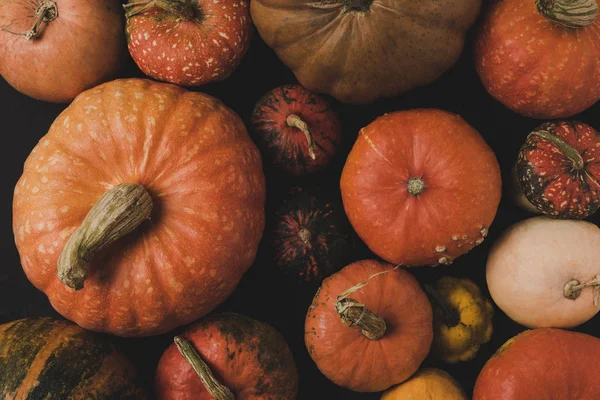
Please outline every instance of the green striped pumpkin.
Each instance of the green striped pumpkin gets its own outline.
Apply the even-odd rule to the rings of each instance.
[[[69,322],[46,318],[28,318],[0,325],[0,399],[7,400],[106,400],[111,399],[128,400],[147,399],[145,391],[135,383],[135,373],[132,366],[127,359],[116,350],[106,338],[84,330]]]
[[[536,0],[536,4],[539,12],[547,18],[569,28],[577,29],[586,27],[592,24],[598,16],[599,9],[597,0]]]

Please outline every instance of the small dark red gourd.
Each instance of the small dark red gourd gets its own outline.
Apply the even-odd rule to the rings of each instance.
[[[231,313],[225,313],[208,317],[192,325],[181,335],[175,338],[175,344],[170,346],[161,357],[155,376],[155,393],[157,400],[249,400],[292,400],[296,398],[298,383],[298,374],[291,351],[282,336],[271,326],[242,315]]]
[[[309,174],[324,169],[335,155],[341,140],[341,124],[330,104],[325,98],[310,91],[299,85],[287,85],[272,90],[260,99],[253,111],[251,121],[254,138],[262,152],[273,164],[288,174],[298,176]]]
[[[583,219],[596,212],[600,205],[600,134],[593,127],[579,122],[557,121],[543,124],[529,134],[525,143],[520,149],[516,168],[518,191],[517,203],[526,208],[540,212],[554,218],[575,219]]]
[[[304,190],[300,188],[293,188],[289,198],[284,200],[276,212],[272,236],[272,245],[276,264],[286,275],[302,282],[320,282],[326,277],[337,271],[347,264],[351,246],[350,225],[344,212],[341,202],[336,202],[321,195],[317,196],[311,191]]]

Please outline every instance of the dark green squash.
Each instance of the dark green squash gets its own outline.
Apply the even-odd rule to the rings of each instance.
[[[276,211],[274,225],[271,238],[275,262],[284,274],[300,282],[315,282],[319,283],[326,277],[339,270],[350,261],[348,257],[351,252],[351,228],[343,210],[340,202],[336,202],[315,190],[311,192],[300,188],[295,188],[291,190],[289,198],[285,199]]]
[[[135,400],[148,398],[144,389],[135,383],[135,374],[133,367],[125,357],[119,353],[105,337],[86,331],[70,322],[48,318],[28,318],[0,325],[0,399],[29,400],[92,400]]]

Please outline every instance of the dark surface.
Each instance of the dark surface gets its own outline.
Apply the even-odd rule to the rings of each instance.
[[[335,164],[325,172],[306,179],[286,179],[266,165],[268,189],[267,220],[291,185],[307,186],[320,185],[326,195],[339,196],[339,178],[344,161],[360,129],[385,112],[418,108],[438,108],[458,113],[481,133],[496,154],[502,169],[504,184],[518,151],[526,136],[540,121],[519,116],[505,108],[486,93],[474,69],[471,50],[473,37],[472,31],[467,41],[465,52],[458,63],[437,82],[399,97],[360,107],[337,105],[343,124],[343,145]],[[39,102],[21,95],[0,79],[0,129],[4,142],[0,149],[2,168],[0,187],[1,211],[0,215],[1,253],[3,257],[0,269],[0,323],[26,316],[41,315],[55,315],[44,294],[36,290],[27,280],[20,266],[11,226],[11,208],[13,189],[22,172],[23,163],[31,150],[65,106]],[[308,355],[303,342],[303,327],[305,312],[317,288],[309,286],[295,286],[278,276],[264,240],[255,265],[250,269],[234,294],[217,311],[235,311],[270,323],[282,333],[291,346],[300,371],[300,399],[378,399],[381,394],[358,394],[335,386],[320,373]],[[199,89],[219,98],[248,121],[255,102],[265,93],[276,86],[296,82],[294,76],[256,34],[249,52],[236,72],[224,82],[209,85]],[[483,244],[448,267],[410,269],[422,284],[431,282],[444,275],[468,276],[485,290],[485,262],[490,246],[503,230],[511,224],[530,215],[516,208],[505,195],[487,240]],[[501,344],[524,328],[509,319],[497,308],[494,320],[495,331],[491,342],[483,346],[474,360],[453,365],[446,365],[428,358],[423,365],[440,367],[456,378],[470,395],[479,372],[486,361]],[[172,340],[173,332],[156,338],[115,339],[117,343],[130,357],[149,384],[161,353]],[[600,129],[600,106],[598,104],[575,118]],[[599,335],[600,321],[598,317],[576,329],[581,332]],[[358,244],[353,255],[354,260],[374,257],[363,245]],[[131,62],[120,76],[142,76]],[[598,225],[600,219],[598,215],[589,219]]]

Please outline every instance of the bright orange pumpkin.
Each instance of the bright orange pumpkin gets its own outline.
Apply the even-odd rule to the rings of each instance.
[[[238,116],[216,99],[200,93],[192,93],[175,86],[137,79],[110,82],[83,93],[59,116],[26,161],[23,174],[15,189],[13,208],[13,228],[24,271],[35,286],[47,294],[54,308],[64,316],[87,329],[126,336],[160,334],[201,317],[227,298],[254,260],[264,225],[265,182],[259,153]]]
[[[374,392],[381,391],[406,380],[415,373],[429,352],[433,336],[432,323],[432,310],[429,300],[414,277],[408,272],[389,264],[373,260],[365,260],[353,263],[326,279],[316,295],[306,317],[305,328],[305,342],[311,356],[322,373],[338,385],[360,392]]]

